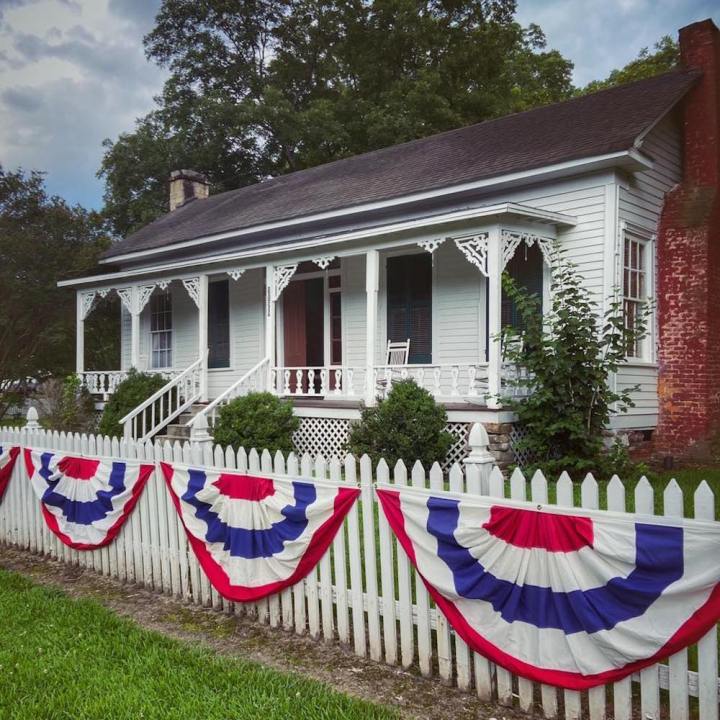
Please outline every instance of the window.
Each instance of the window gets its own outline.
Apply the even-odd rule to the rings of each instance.
[[[624,240],[623,267],[623,304],[624,322],[626,328],[637,328],[638,322],[642,317],[647,299],[648,284],[647,279],[647,259],[648,253],[647,242],[627,234]],[[627,350],[627,356],[641,358],[644,354],[644,341],[636,338],[635,342],[629,343]]]
[[[159,369],[172,367],[172,309],[171,296],[169,292],[154,294],[151,299],[151,368]]]
[[[410,339],[409,363],[414,364],[432,363],[432,257],[427,253],[387,258],[387,340],[395,342],[400,342]]]
[[[330,314],[330,365],[340,365],[342,362],[342,333],[341,310],[341,279],[339,274],[337,275],[330,275],[328,279],[329,304]]]
[[[208,290],[208,345],[209,349],[208,368],[230,368],[230,341],[229,318],[229,280],[210,282]]]
[[[523,242],[517,248],[513,256],[509,261],[505,270],[518,286],[542,299],[543,291],[544,267],[542,253],[536,244],[530,247]],[[503,291],[502,298],[502,327],[512,327],[522,332],[522,320],[515,304]]]

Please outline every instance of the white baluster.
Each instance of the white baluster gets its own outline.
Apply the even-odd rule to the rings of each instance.
[[[295,394],[302,394],[303,376],[303,369],[296,369],[296,383]]]
[[[354,368],[345,368],[344,384],[343,388],[346,395],[354,396],[353,382],[354,372]]]
[[[468,369],[468,396],[476,396],[477,394],[476,381],[477,369],[475,365],[470,365]]]
[[[270,377],[271,375],[271,381],[270,390],[277,392],[277,369],[272,367]],[[257,389],[257,374],[255,374],[249,379],[255,389]]]
[[[451,396],[455,397],[459,394],[458,389],[458,384],[459,368],[457,365],[453,365],[451,369],[451,377],[452,381],[451,388]]]
[[[328,394],[328,369],[323,367],[320,371],[321,386],[320,390],[320,394],[324,396]]]
[[[334,387],[335,394],[342,394],[343,389],[342,385],[343,377],[342,369],[336,369],[335,372],[335,389]]]
[[[437,397],[441,395],[441,386],[440,382],[441,378],[441,369],[438,365],[433,368],[433,380],[434,384],[433,389],[433,395]]]
[[[285,369],[283,375],[284,373],[284,390],[283,395],[290,395],[290,380],[291,374],[289,369]]]
[[[314,368],[309,368],[307,372],[308,382],[308,395],[315,395],[315,377],[316,373]]]
[[[417,371],[417,383],[420,387],[424,387],[425,375],[425,369],[424,367],[420,367]]]

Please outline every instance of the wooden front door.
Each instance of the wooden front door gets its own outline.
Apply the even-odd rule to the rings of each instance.
[[[285,368],[297,368],[310,367],[317,368],[314,384],[316,393],[320,388],[320,378],[319,369],[324,363],[324,325],[323,302],[323,279],[308,279],[291,281],[283,293],[284,363]],[[296,370],[291,370],[290,389],[291,393],[308,391],[308,373],[303,371],[300,389],[298,385]]]

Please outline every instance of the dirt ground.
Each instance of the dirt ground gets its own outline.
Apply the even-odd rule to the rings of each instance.
[[[295,672],[320,681],[341,692],[398,709],[406,719],[461,720],[472,718],[480,720],[506,720],[529,717],[510,708],[493,706],[482,702],[471,692],[465,693],[434,680],[422,678],[417,673],[359,658],[348,648],[335,643],[326,643],[262,625],[245,616],[230,615],[184,603],[133,585],[127,585],[87,570],[7,547],[0,547],[0,567],[18,572],[37,583],[60,588],[69,596],[95,599],[118,614],[131,618],[141,626],[194,644],[201,643],[219,653],[240,657],[277,670]]]

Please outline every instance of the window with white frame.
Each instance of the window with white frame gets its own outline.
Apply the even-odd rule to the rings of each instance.
[[[154,294],[151,299],[150,327],[151,349],[151,367],[155,369],[172,368],[172,309],[171,294],[167,292]]]
[[[623,264],[623,304],[624,322],[626,328],[638,328],[638,323],[642,319],[648,299],[649,285],[649,259],[650,251],[648,241],[634,235],[626,233],[624,237]],[[648,359],[644,357],[647,353],[647,344],[644,339],[636,339],[629,343],[626,351],[628,357]]]

